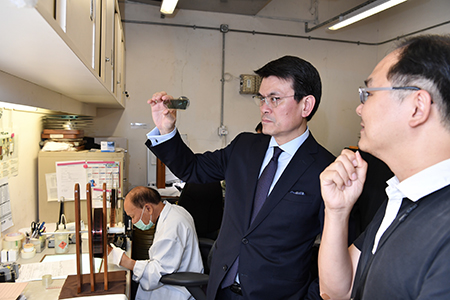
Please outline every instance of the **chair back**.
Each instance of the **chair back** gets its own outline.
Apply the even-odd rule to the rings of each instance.
[[[210,260],[212,250],[215,243],[215,241],[211,239],[205,238],[199,238],[199,246],[202,258],[204,269],[204,274],[209,274],[210,268],[211,258]]]

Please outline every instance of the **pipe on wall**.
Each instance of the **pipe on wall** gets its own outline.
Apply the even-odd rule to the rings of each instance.
[[[304,39],[331,42],[351,44],[359,45],[372,46],[378,46],[413,35],[449,24],[450,24],[450,20],[421,29],[399,36],[380,42],[365,42],[349,40],[324,38],[309,36],[288,34],[267,32],[237,29],[232,29],[228,28],[226,32],[247,33],[245,34],[260,35],[273,36]],[[204,26],[190,25],[168,23],[152,22],[148,21],[128,20],[122,20],[123,23],[137,24],[152,25],[164,26],[177,27],[187,28],[208,30],[221,31],[221,28]]]

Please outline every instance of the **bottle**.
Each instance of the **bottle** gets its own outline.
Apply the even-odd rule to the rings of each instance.
[[[164,102],[165,106],[169,109],[185,110],[189,107],[190,101],[187,97],[183,96],[180,96],[179,98],[166,101]]]
[[[63,254],[68,253],[69,249],[69,233],[63,233],[68,231],[64,228],[66,226],[63,224],[58,224],[58,229],[55,233],[55,253],[58,254]]]

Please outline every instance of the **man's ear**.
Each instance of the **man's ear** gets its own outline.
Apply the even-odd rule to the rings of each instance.
[[[311,95],[306,95],[301,101],[303,102],[302,117],[305,118],[309,116],[314,108],[316,101],[315,97]]]
[[[144,204],[146,205],[144,206],[146,210],[147,210],[150,215],[152,215],[154,211],[154,208],[151,204],[147,203],[148,204]]]
[[[412,127],[416,127],[422,125],[427,121],[430,116],[431,110],[433,103],[431,96],[427,91],[423,90],[419,90],[414,93],[413,104],[413,109],[412,113],[410,117],[409,125]]]

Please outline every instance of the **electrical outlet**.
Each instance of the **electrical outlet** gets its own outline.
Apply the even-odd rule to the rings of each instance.
[[[219,127],[218,130],[218,135],[221,136],[226,136],[228,133],[226,126],[223,125]]]

